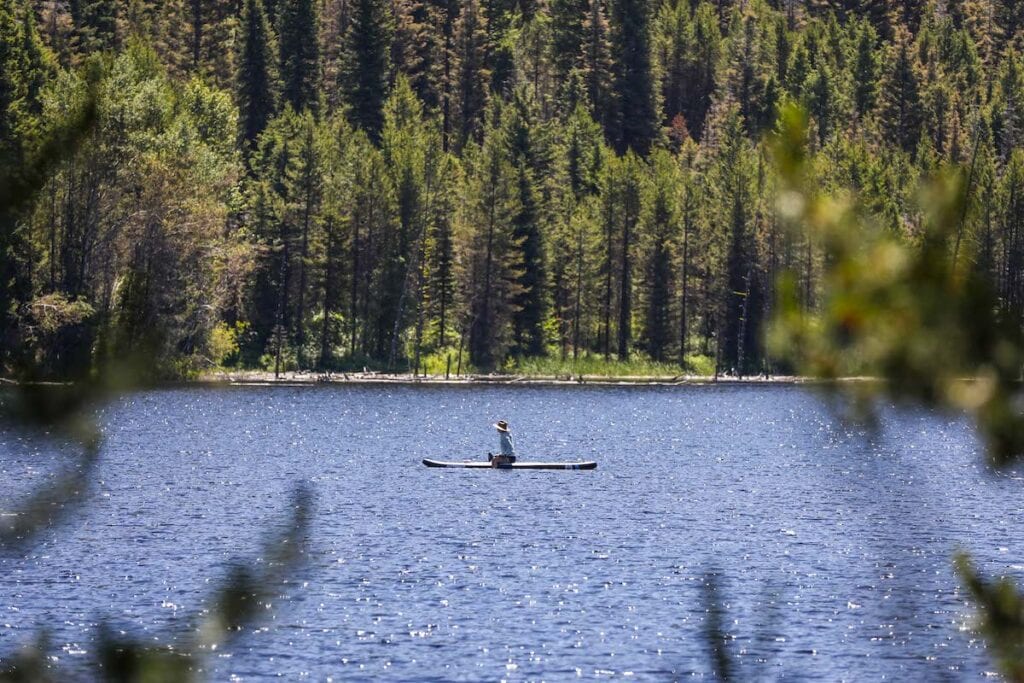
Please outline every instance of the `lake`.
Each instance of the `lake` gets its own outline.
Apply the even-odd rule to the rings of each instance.
[[[265,620],[207,663],[214,680],[307,676],[310,680],[554,680],[599,678],[669,680],[711,675],[704,582],[713,574],[740,677],[767,680],[965,680],[993,670],[983,643],[969,630],[972,610],[950,567],[954,550],[966,548],[986,572],[1024,578],[1024,529],[1019,504],[1024,484],[1019,474],[987,472],[974,430],[961,417],[885,408],[875,430],[841,424],[812,390],[793,386],[624,387],[336,386],[314,387],[179,388],[132,395],[102,409],[98,418],[107,437],[92,499],[77,520],[49,533],[24,556],[0,556],[0,661],[46,624],[60,665],[81,672],[101,623],[147,642],[167,642],[202,606],[231,561],[256,554],[268,531],[287,518],[289,494],[300,480],[312,483],[317,500],[308,561]],[[596,472],[441,470],[422,467],[421,458],[472,459],[497,449],[494,420],[510,421],[521,459],[598,460]],[[49,477],[63,457],[41,442],[8,433],[0,438],[0,509]]]

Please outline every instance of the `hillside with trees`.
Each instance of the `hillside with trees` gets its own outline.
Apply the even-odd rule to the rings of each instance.
[[[853,192],[895,240],[914,246],[925,234],[917,187],[949,166],[963,167],[970,183],[953,256],[997,294],[999,319],[1024,330],[1024,3],[1019,0],[849,1],[841,0],[191,0],[0,0],[0,183],[7,183],[43,153],[44,142],[92,103],[96,109],[82,140],[51,169],[41,193],[3,226],[0,242],[0,364],[7,375],[29,366],[48,378],[79,378],[105,360],[145,350],[160,377],[183,377],[214,366],[325,371],[357,367],[422,372],[435,359],[464,355],[463,368],[501,371],[533,357],[643,359],[691,370],[697,362],[735,375],[779,371],[763,344],[779,275],[789,273],[802,308],[819,306],[827,251],[815,238],[786,229],[778,217],[781,180],[767,141],[789,103],[807,112],[806,166],[815,187],[837,196]]]

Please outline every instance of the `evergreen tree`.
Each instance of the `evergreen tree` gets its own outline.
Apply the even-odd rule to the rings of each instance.
[[[546,354],[544,326],[547,312],[547,270],[545,260],[543,196],[539,188],[538,169],[542,152],[536,122],[536,114],[521,93],[517,93],[505,111],[500,132],[507,142],[515,175],[516,209],[512,217],[512,237],[522,251],[521,260],[522,270],[517,282],[518,290],[512,324],[513,339],[510,353],[522,356],[536,356]]]
[[[668,360],[673,332],[673,294],[674,290],[673,245],[678,228],[678,194],[680,183],[678,165],[675,159],[662,149],[654,154],[651,162],[652,180],[646,192],[642,246],[644,255],[643,264],[643,280],[640,286],[643,300],[643,327],[640,341],[652,360],[663,362]]]
[[[601,124],[607,135],[611,136],[614,117],[612,115],[612,64],[610,40],[610,31],[602,0],[590,0],[588,14],[584,24],[584,35],[582,61],[582,74],[593,118]]]
[[[758,337],[754,317],[757,311],[757,257],[753,226],[752,211],[754,200],[752,185],[753,172],[747,140],[737,133],[743,127],[739,111],[733,111],[726,122],[725,140],[716,163],[716,193],[727,238],[726,275],[726,289],[723,294],[724,316],[721,359],[725,368],[743,374],[751,367],[754,355],[752,351]]]
[[[79,0],[72,4],[72,16],[79,49],[86,53],[115,50],[120,46],[119,22],[121,2],[117,0]]]
[[[999,290],[1003,317],[1018,330],[1024,322],[1024,150],[1017,149],[1009,158],[996,197],[1001,247],[1001,254]]]
[[[219,85],[226,86],[238,68],[235,61],[234,37],[238,29],[238,20],[242,7],[238,0],[188,0],[188,36],[191,70],[209,78]],[[170,27],[171,32],[178,27]]]
[[[741,115],[749,135],[755,137],[774,122],[774,109],[776,104],[770,95],[774,92],[770,85],[775,69],[771,61],[772,52],[766,44],[773,32],[753,12],[741,16],[737,14],[732,23],[727,67],[723,86],[728,92],[731,99],[739,105]],[[791,79],[799,78],[799,70],[792,70],[789,75]]]
[[[878,93],[878,76],[879,70],[878,55],[876,50],[877,36],[874,29],[870,24],[865,22],[858,32],[857,37],[856,56],[852,80],[854,85],[854,103],[856,113],[861,119],[874,109]]]
[[[659,11],[655,23],[656,31],[654,43],[658,69],[661,83],[662,123],[669,124],[678,116],[683,116],[685,122],[685,111],[690,94],[688,90],[689,83],[688,58],[693,48],[693,35],[690,20],[690,8],[687,2],[665,3]]]
[[[702,139],[707,115],[710,110],[713,96],[717,85],[716,77],[722,58],[722,37],[717,17],[712,6],[702,1],[695,13],[693,21],[693,35],[692,50],[689,54],[686,81],[688,90],[685,107],[683,113],[688,129],[693,137],[698,140]]]
[[[622,157],[610,159],[604,168],[601,192],[602,254],[601,273],[601,319],[600,346],[605,357],[609,358],[614,347],[620,360],[628,360],[632,348],[634,255],[642,206],[643,163],[635,153],[631,152]]]
[[[455,27],[455,53],[453,58],[455,74],[455,97],[456,103],[452,126],[457,143],[455,149],[461,149],[470,139],[480,143],[484,113],[487,103],[487,91],[488,72],[485,67],[486,51],[486,34],[478,0],[467,0]]]
[[[890,68],[882,84],[880,117],[885,123],[884,130],[887,139],[907,152],[914,152],[920,138],[922,122],[922,110],[919,77],[914,63],[909,37],[904,35],[894,47]]]
[[[1003,45],[1013,45],[1019,50],[1024,49],[1024,0],[993,0],[994,10],[994,19],[1001,41]]]
[[[590,3],[586,0],[552,0],[550,5],[551,21],[551,50],[553,57],[554,76],[557,81],[562,82],[566,81],[573,70],[581,66],[585,39],[584,22],[590,10]]]
[[[841,116],[841,108],[840,95],[835,77],[828,65],[823,63],[813,73],[806,87],[806,104],[808,112],[812,115],[817,127],[819,144],[824,146],[828,140],[837,130]]]
[[[400,332],[406,328],[410,313],[416,307],[410,301],[420,289],[420,278],[423,272],[424,245],[431,216],[428,174],[433,177],[433,169],[427,170],[428,161],[437,160],[436,149],[440,142],[424,119],[422,106],[405,77],[400,75],[385,108],[385,124],[382,137],[383,160],[391,176],[397,203],[397,229],[392,252],[385,256],[383,286],[376,294],[393,322],[388,341],[388,366],[393,369],[398,357]]]
[[[449,0],[443,0],[440,5],[426,0],[397,0],[395,12],[396,20],[395,38],[392,43],[392,62],[396,68],[406,75],[413,90],[429,111],[441,107],[445,78],[444,68],[447,50],[451,49],[450,41],[454,26],[454,16],[448,17]]]
[[[262,0],[246,0],[243,15],[243,36],[236,85],[237,98],[240,115],[240,136],[245,145],[251,148],[260,134],[266,127],[276,111],[278,91],[274,41],[263,6]]]
[[[631,149],[642,155],[646,155],[658,134],[659,126],[651,58],[651,28],[652,12],[647,0],[612,0],[612,51],[614,67],[614,88],[615,106],[614,140],[617,150],[621,153]]]
[[[379,142],[383,121],[383,107],[388,95],[390,66],[389,62],[390,46],[393,30],[389,0],[355,0],[346,37],[346,51],[340,76],[349,118],[353,126],[365,131],[372,142]]]
[[[1007,55],[1000,80],[1001,94],[1000,121],[1001,125],[999,145],[1003,158],[1008,159],[1015,150],[1024,148],[1024,64],[1016,51],[1012,51]]]
[[[518,210],[516,203],[516,173],[509,159],[506,145],[495,131],[500,124],[500,112],[492,106],[491,124],[482,146],[469,145],[466,150],[467,179],[462,213],[461,262],[464,271],[460,278],[464,284],[463,298],[466,306],[465,321],[471,362],[480,370],[488,371],[499,368],[507,354],[512,338],[512,322],[516,311],[515,302],[520,292],[518,283],[522,275],[522,251],[512,232],[512,219]]]
[[[319,43],[319,23],[316,3],[312,0],[283,0],[279,12],[280,77],[282,85],[282,101],[291,105],[295,111],[300,112],[307,108],[315,113],[319,111],[321,69]]]

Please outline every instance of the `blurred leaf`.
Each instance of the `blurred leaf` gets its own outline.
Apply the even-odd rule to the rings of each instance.
[[[61,680],[54,676],[44,655],[49,649],[49,636],[44,630],[37,637],[34,643],[9,658],[9,663],[0,668],[0,683],[46,683]]]
[[[702,584],[702,599],[705,616],[703,627],[703,637],[709,649],[714,672],[717,679],[724,682],[733,681],[733,661],[726,644],[729,636],[724,631],[725,610],[720,597],[720,588],[716,574],[712,572],[706,572]]]
[[[55,479],[53,483],[35,492],[25,501],[11,510],[2,508],[0,519],[0,552],[22,550],[44,531],[54,527],[69,516],[85,499],[91,487],[92,472],[98,459],[98,446],[94,443],[86,448],[84,456]]]
[[[967,553],[958,553],[955,558],[955,568],[962,581],[969,589],[979,612],[979,629],[986,638],[1001,671],[1007,680],[1018,682],[1024,681],[1024,601],[1013,582],[1007,578],[988,581],[976,572]]]
[[[773,146],[782,181],[777,210],[790,229],[817,240],[825,249],[822,301],[812,312],[801,303],[795,275],[782,276],[777,288],[778,304],[768,340],[773,354],[794,364],[803,374],[835,382],[829,387],[843,391],[865,413],[879,394],[934,407],[964,410],[973,416],[987,443],[991,463],[1002,466],[1024,453],[1024,415],[1019,408],[1021,367],[1023,360],[1020,329],[999,313],[1000,303],[990,285],[971,269],[956,266],[954,248],[967,193],[962,169],[945,169],[918,191],[917,203],[925,219],[916,235],[899,235],[881,226],[858,197],[824,192],[811,179],[806,167],[804,117],[792,107],[784,112]],[[879,381],[848,381],[865,376]]]
[[[307,545],[307,536],[313,509],[313,497],[310,489],[303,485],[291,497],[292,516],[284,529],[267,539],[257,560],[246,565],[237,564],[232,567],[224,584],[214,599],[214,605],[198,628],[199,639],[197,645],[198,650],[215,649],[228,642],[259,614],[265,611],[271,601],[279,594],[281,587],[296,570],[304,559]]]

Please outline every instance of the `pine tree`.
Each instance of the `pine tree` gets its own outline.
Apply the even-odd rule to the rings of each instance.
[[[661,82],[662,122],[669,125],[677,116],[683,116],[685,121],[685,110],[690,93],[688,91],[688,57],[693,47],[693,39],[689,5],[685,2],[665,3],[659,11],[655,23],[655,33],[654,48]]]
[[[353,126],[366,132],[372,142],[378,143],[383,125],[383,107],[389,92],[390,46],[393,29],[389,4],[387,0],[355,0],[346,37],[346,51],[340,76],[349,118]]]
[[[500,111],[492,105],[490,117],[492,123],[481,147],[472,144],[466,148],[467,181],[464,198],[460,261],[464,270],[461,278],[465,288],[463,296],[466,306],[466,328],[471,362],[480,370],[489,371],[500,367],[507,354],[512,338],[512,323],[522,270],[522,250],[512,234],[512,218],[518,210],[516,203],[516,173],[509,160],[506,145],[495,131],[500,124]]]
[[[261,0],[246,0],[243,15],[243,36],[236,85],[237,98],[240,114],[240,136],[245,145],[251,148],[260,134],[266,127],[276,111],[278,93],[275,44]]]
[[[754,201],[752,182],[753,171],[747,139],[742,133],[743,123],[738,109],[734,108],[728,115],[724,124],[723,143],[715,163],[714,180],[714,193],[727,243],[725,291],[722,292],[723,318],[721,345],[721,360],[725,368],[743,374],[752,366],[753,350],[759,337],[755,317],[758,308],[757,275],[758,265],[752,213]]]
[[[908,152],[914,152],[921,135],[922,113],[920,83],[913,57],[908,36],[903,35],[894,47],[890,69],[883,82],[880,113],[881,120],[885,122],[884,129],[887,140]]]
[[[241,8],[238,0],[188,0],[189,46],[191,70],[211,79],[216,83],[223,86],[230,82],[232,75],[238,70],[235,63],[236,51],[233,44],[233,38],[238,26],[237,22]],[[178,27],[171,27],[172,31]]]
[[[439,49],[440,54],[439,79],[439,94],[442,124],[442,142],[444,151],[448,152],[452,147],[453,125],[453,101],[456,95],[456,28],[460,4],[457,0],[435,0],[438,23],[441,33]],[[461,133],[457,136],[461,139]]]
[[[614,347],[620,360],[628,360],[632,345],[634,255],[642,206],[643,163],[635,153],[629,152],[624,156],[609,160],[604,169],[601,192],[602,254],[601,273],[601,318],[600,345],[605,358],[610,358]]]
[[[439,6],[427,0],[397,0],[395,8],[395,38],[392,44],[392,62],[408,79],[413,90],[429,111],[441,106],[444,81],[445,51],[451,47],[446,44],[446,31],[454,31],[454,17],[448,18],[446,1]]]
[[[877,40],[877,35],[871,24],[865,22],[861,26],[857,36],[856,57],[853,68],[854,98],[855,111],[859,118],[863,118],[875,108],[878,92],[878,78],[879,68],[878,55],[876,50]]]
[[[26,114],[34,119],[40,117],[43,112],[43,104],[42,100],[43,90],[47,82],[54,74],[56,69],[55,60],[40,38],[34,15],[27,2],[20,11],[21,61],[21,81],[23,86],[24,108]]]
[[[511,354],[521,356],[537,356],[546,353],[544,328],[547,311],[547,272],[545,259],[543,199],[538,180],[541,151],[535,112],[521,93],[517,93],[505,111],[502,123],[501,136],[507,140],[511,162],[515,173],[516,210],[512,217],[512,237],[522,252],[521,259],[522,271],[517,283],[519,292],[516,298],[513,319],[513,338]]]
[[[420,280],[423,273],[424,246],[431,217],[430,205],[432,188],[428,188],[428,175],[433,177],[433,169],[428,170],[427,163],[437,159],[435,148],[441,144],[426,123],[422,106],[405,77],[400,75],[385,108],[385,124],[382,136],[383,159],[391,177],[396,196],[398,225],[392,252],[385,257],[383,287],[376,293],[392,322],[388,343],[388,367],[393,369],[398,359],[400,337],[418,303],[411,301],[421,289]]]
[[[5,188],[20,173],[22,158],[21,123],[23,119],[25,86],[20,73],[23,58],[20,48],[19,28],[14,0],[0,0],[0,182]],[[11,215],[8,206],[0,207],[0,370],[6,369],[6,362],[16,346],[17,310],[21,292],[18,282],[21,275],[19,253],[23,243],[22,235],[16,226],[16,217]]]
[[[612,0],[612,51],[614,67],[615,129],[614,141],[617,149],[621,154],[630,149],[641,155],[646,155],[658,134],[659,126],[651,58],[651,25],[652,13],[647,0]]]
[[[842,117],[840,97],[838,86],[831,70],[828,65],[823,63],[813,73],[806,88],[806,103],[808,111],[813,117],[817,127],[819,145],[824,146],[829,139],[837,130]]]
[[[116,0],[80,0],[72,5],[77,10],[72,13],[79,50],[86,53],[116,50],[120,45],[119,19],[121,3]]]
[[[727,89],[731,97],[740,107],[740,113],[749,136],[756,137],[774,122],[774,102],[772,101],[770,84],[775,71],[774,65],[770,62],[772,54],[767,42],[772,32],[755,14],[749,13],[735,16],[730,31],[730,48],[723,87]],[[799,71],[791,70],[789,75],[791,79],[799,77]]]
[[[515,61],[513,52],[514,48],[512,34],[518,23],[526,21],[524,16],[517,16],[517,0],[479,0],[486,40],[486,65],[490,79],[489,86],[490,90],[506,97],[510,96],[515,84]],[[464,5],[463,12],[468,8]]]
[[[713,95],[717,85],[716,77],[722,57],[722,36],[718,21],[713,9],[708,3],[701,3],[693,18],[693,41],[687,68],[688,93],[683,114],[688,128],[694,139],[702,140],[707,115],[711,107]]]
[[[453,59],[455,75],[455,99],[456,103],[452,127],[457,142],[456,149],[461,149],[470,139],[480,143],[484,113],[487,103],[487,83],[489,75],[485,67],[486,51],[486,34],[478,0],[467,0],[455,27],[455,50]]]
[[[588,14],[584,24],[584,35],[582,61],[582,73],[593,118],[602,125],[606,135],[611,136],[613,123],[612,108],[612,64],[610,40],[609,36],[610,32],[602,0],[590,0]]]
[[[280,57],[280,74],[282,86],[282,101],[298,112],[309,109],[315,114],[319,111],[321,67],[319,45],[319,23],[316,3],[312,0],[282,0],[278,18]]]
[[[589,0],[552,0],[550,5],[551,23],[551,50],[553,57],[554,76],[557,81],[562,82],[568,79],[571,72],[581,66],[585,38],[584,23],[590,9]]]
[[[1001,125],[999,145],[1003,158],[1008,159],[1014,150],[1024,148],[1024,64],[1016,51],[1012,51],[1007,55],[1003,68],[1003,72],[1000,79],[1001,95],[1000,119]]]
[[[379,296],[384,291],[389,270],[387,260],[396,257],[398,224],[396,191],[382,152],[370,142],[365,133],[361,132],[357,139],[350,146],[354,167],[350,204],[351,208],[348,251],[351,257],[348,278],[349,289],[350,355],[354,357],[358,354],[386,362],[395,319],[394,300]]]
[[[640,285],[643,301],[643,323],[641,342],[651,359],[660,362],[668,361],[671,339],[674,331],[673,320],[673,300],[674,284],[673,261],[673,244],[678,228],[678,203],[677,198],[680,182],[677,161],[665,151],[661,150],[654,153],[651,161],[652,181],[647,189],[643,225],[642,249],[644,254],[643,265],[643,280]]]
[[[1024,150],[1014,150],[1007,163],[996,197],[999,231],[1001,242],[1001,256],[999,290],[1003,316],[1019,330],[1024,320]]]

